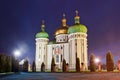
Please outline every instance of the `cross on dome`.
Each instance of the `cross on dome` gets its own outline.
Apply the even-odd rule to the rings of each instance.
[[[78,14],[79,13],[77,9],[75,12],[76,13],[75,20],[75,24],[79,24],[80,22],[79,23],[79,18],[80,18]]]
[[[45,23],[44,19],[43,21],[42,19],[42,25],[46,24]]]
[[[78,12],[79,14],[78,10],[74,11],[76,12],[76,16],[78,16]]]
[[[63,13],[63,17],[64,19],[66,15],[64,14],[66,13]]]

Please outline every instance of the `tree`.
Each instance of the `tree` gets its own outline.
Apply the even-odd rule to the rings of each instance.
[[[11,67],[12,65],[11,58],[12,57],[8,56],[6,58],[6,62],[5,69],[6,67],[6,72],[11,72]]]
[[[106,55],[106,61],[107,71],[113,71],[114,69],[114,63],[112,54],[109,50],[108,53]]]
[[[28,72],[28,68],[29,62],[28,64],[28,59],[25,59],[23,66],[23,70],[24,72]]]
[[[12,57],[12,72],[19,72],[19,61],[16,59],[14,58],[16,57]]]
[[[44,62],[42,62],[41,67],[41,72],[45,72],[45,66]]]
[[[63,59],[62,70],[64,72],[66,72],[66,63],[65,59]]]
[[[54,72],[55,65],[55,61],[53,57],[52,59],[51,66],[51,72]]]
[[[79,58],[76,58],[76,72],[80,72],[80,62]]]
[[[32,67],[32,72],[35,72],[36,70],[35,60],[34,62],[33,60]]]
[[[95,58],[94,54],[91,54],[90,57],[90,70],[91,72],[95,72],[96,70]]]
[[[6,55],[2,53],[1,55],[0,53],[0,72],[11,72],[11,57],[10,56],[6,56]]]
[[[0,53],[0,73],[2,73],[6,71],[5,69],[6,63],[6,55],[2,53],[1,55]]]
[[[15,57],[12,56],[12,72],[15,72]]]
[[[120,72],[120,60],[118,60],[118,69]]]
[[[19,60],[17,58],[15,61],[15,72],[19,72]]]

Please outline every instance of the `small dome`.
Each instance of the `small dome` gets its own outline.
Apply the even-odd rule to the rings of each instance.
[[[68,33],[69,34],[78,32],[87,33],[87,27],[85,25],[81,24],[80,23],[79,19],[81,18],[78,16],[78,11],[76,11],[75,21],[75,25],[74,25],[70,27],[69,26]]]
[[[45,28],[44,21],[42,21],[41,32],[40,32],[36,34],[36,38],[48,38],[49,36],[47,32],[45,32]]]
[[[36,34],[36,38],[48,38],[49,36],[47,32],[40,32]]]
[[[68,26],[67,28],[66,21],[67,21],[65,17],[65,14],[63,14],[62,25],[62,26],[57,29],[55,33],[55,35],[63,34],[67,34],[68,30]]]
[[[85,25],[81,24],[76,24],[76,25],[69,27],[68,32],[68,34],[74,33],[78,32],[87,33],[87,29]]]

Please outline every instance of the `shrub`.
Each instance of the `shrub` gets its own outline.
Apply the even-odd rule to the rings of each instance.
[[[0,54],[0,72],[2,73],[6,71],[5,69],[6,63],[6,55],[4,54]]]
[[[107,71],[113,71],[114,69],[114,63],[112,54],[109,50],[108,53],[106,55],[106,63]]]
[[[33,61],[32,66],[32,72],[36,72],[36,68],[35,61]]]
[[[17,59],[14,57],[12,57],[12,72],[19,72],[19,63],[18,59]]]
[[[63,59],[62,70],[64,72],[66,72],[66,63],[65,59]]]
[[[54,70],[55,66],[55,62],[54,58],[52,58],[51,67],[51,72],[54,72],[55,68]]]
[[[91,54],[90,57],[90,70],[91,72],[95,72],[96,70],[95,58],[94,54]]]
[[[28,67],[29,63],[28,65],[28,59],[25,59],[23,66],[23,70],[24,72],[28,72]]]
[[[11,67],[12,65],[11,58],[12,57],[8,56],[6,58],[6,62],[5,69],[6,67],[6,72],[11,72]]]
[[[79,58],[76,58],[76,72],[80,72],[80,62]]]
[[[41,72],[45,72],[45,66],[44,62],[42,62],[41,67]]]

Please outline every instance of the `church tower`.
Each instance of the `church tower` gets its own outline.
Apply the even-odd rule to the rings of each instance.
[[[62,25],[57,29],[55,33],[56,43],[67,43],[68,41],[68,36],[67,32],[68,30],[68,26],[66,22],[67,22],[66,17],[65,19],[65,14],[63,14]]]
[[[47,45],[49,41],[48,37],[49,37],[48,33],[46,32],[45,31],[45,26],[44,21],[42,21],[41,30],[41,32],[37,33],[36,36],[36,52],[35,59],[36,67],[36,71],[40,71],[41,69],[41,65],[43,62],[46,66],[46,60],[47,62],[46,58],[47,54]]]
[[[79,58],[80,62],[80,68],[83,64],[85,67],[85,69],[88,69],[88,52],[87,45],[88,47],[87,42],[87,29],[85,25],[81,24],[79,20],[80,20],[80,16],[78,15],[78,11],[76,11],[76,15],[74,19],[75,19],[75,24],[73,26],[69,27],[68,31],[68,35],[69,49],[69,68],[75,70],[76,66],[75,67],[76,63],[76,58]]]

